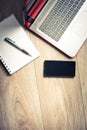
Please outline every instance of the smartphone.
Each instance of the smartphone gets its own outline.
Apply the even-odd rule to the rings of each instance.
[[[44,61],[44,77],[74,77],[75,75],[75,68],[76,64],[75,61],[59,61],[51,60],[48,60]]]

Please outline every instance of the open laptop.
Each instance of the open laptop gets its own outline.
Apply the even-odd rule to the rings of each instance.
[[[29,0],[29,2],[26,7],[27,9],[26,13],[24,13],[25,18],[25,25],[32,31],[44,39],[57,48],[63,52],[67,55],[71,57],[74,57],[83,44],[87,37],[87,0]],[[25,16],[25,15],[27,12],[27,16]]]

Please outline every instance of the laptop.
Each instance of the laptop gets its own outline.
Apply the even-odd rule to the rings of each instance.
[[[25,26],[30,30],[41,37],[42,38],[57,48],[70,57],[74,57],[77,53],[85,41],[87,37],[87,0],[48,0],[28,0],[25,5],[24,10]]]

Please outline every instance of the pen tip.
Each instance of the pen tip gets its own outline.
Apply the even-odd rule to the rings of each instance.
[[[29,53],[27,54],[30,56],[31,56]]]
[[[27,51],[23,50],[22,50],[24,53],[30,56],[31,56]]]

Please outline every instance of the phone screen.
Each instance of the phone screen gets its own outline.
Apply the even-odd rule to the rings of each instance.
[[[75,75],[75,61],[60,61],[50,60],[46,60],[44,63],[44,77],[74,77]]]

